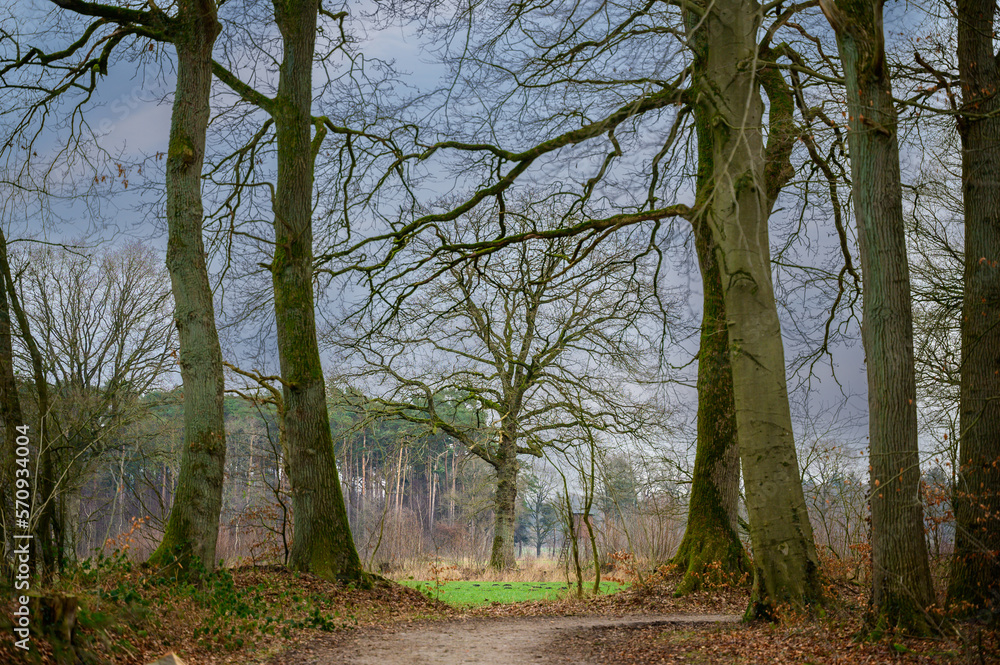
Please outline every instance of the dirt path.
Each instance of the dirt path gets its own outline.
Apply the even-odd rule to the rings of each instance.
[[[740,617],[723,615],[646,615],[617,617],[547,617],[461,620],[412,626],[391,632],[370,631],[353,636],[328,649],[316,644],[293,655],[296,663],[319,665],[426,665],[438,664],[459,665],[517,665],[521,663],[590,663],[577,648],[569,648],[563,643],[572,638],[578,642],[584,632],[597,638],[606,629],[730,622],[736,622]]]

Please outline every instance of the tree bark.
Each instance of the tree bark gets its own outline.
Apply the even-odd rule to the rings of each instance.
[[[294,570],[306,571],[325,578],[357,582],[365,581],[349,525],[335,458],[327,408],[325,386],[316,333],[313,285],[313,256],[312,203],[315,157],[324,135],[321,126],[312,140],[312,70],[319,5],[317,0],[274,1],[275,19],[282,37],[284,52],[279,72],[279,88],[272,107],[278,147],[276,198],[274,202],[275,251],[271,267],[279,356],[284,387],[285,421],[293,499],[294,534],[289,563]]]
[[[179,362],[184,394],[184,429],[181,463],[174,500],[161,544],[150,558],[150,563],[166,567],[176,562],[181,570],[189,568],[196,558],[207,571],[213,571],[221,507],[226,447],[223,406],[224,385],[221,349],[215,323],[213,296],[208,277],[202,233],[203,213],[201,183],[212,82],[212,49],[220,30],[214,0],[181,0],[179,6],[172,39],[177,52],[177,82],[171,124],[166,170],[168,239],[167,260],[175,303],[175,322],[178,330]]]
[[[960,423],[959,475],[953,498],[956,521],[956,543],[948,595],[950,604],[963,601],[978,609],[1000,596],[1000,381],[997,376],[1000,365],[1000,248],[1000,144],[1000,71],[993,49],[997,4],[995,0],[958,0],[958,57],[963,104],[958,126],[963,148],[962,166],[965,219],[965,253],[963,314],[961,324]]]
[[[42,354],[31,332],[29,321],[18,295],[8,260],[6,239],[0,229],[0,287],[5,288],[10,308],[15,315],[21,336],[29,355],[37,401],[38,425],[34,437],[29,437],[36,446],[37,454],[37,476],[30,479],[33,490],[31,502],[31,526],[35,538],[33,547],[38,556],[32,559],[31,566],[45,578],[54,573],[61,560],[57,539],[54,531],[59,529],[56,511],[56,480],[53,462],[53,453],[49,435],[50,401]]]
[[[673,562],[686,572],[675,592],[678,596],[698,590],[705,580],[707,564],[721,563],[717,572],[723,577],[736,576],[751,569],[737,532],[740,467],[733,385],[724,295],[715,245],[709,225],[701,214],[693,220],[695,245],[703,286],[703,314],[698,362],[697,388],[698,392],[697,445],[685,533]],[[704,211],[712,195],[712,145],[708,119],[702,109],[695,109],[699,162],[695,210]],[[705,61],[704,40],[697,35],[692,43],[698,63]]]
[[[514,553],[516,516],[517,477],[519,469],[514,437],[505,432],[501,432],[502,439],[495,458],[495,469],[497,476],[497,482],[494,505],[494,536],[490,564],[491,569],[500,571],[512,569],[517,565]]]
[[[881,1],[877,0],[822,0],[821,6],[834,29],[846,79],[853,194],[863,278],[863,317],[862,336],[867,362],[870,444],[873,586],[871,619],[875,625],[896,627],[911,632],[926,633],[931,627],[925,610],[935,602],[927,555],[920,490],[911,301],[902,202],[896,115],[884,50]]]
[[[711,159],[714,188],[703,212],[709,221],[718,257],[727,316],[738,438],[754,556],[754,584],[747,618],[771,618],[778,603],[802,607],[821,599],[818,560],[799,475],[788,400],[782,339],[773,289],[767,226],[771,202],[768,197],[762,129],[763,105],[756,73],[758,55],[756,39],[761,17],[760,7],[741,0],[723,0],[709,3],[697,28],[704,32],[707,50],[703,68],[697,68],[693,78],[699,93],[697,102],[707,117],[712,146]]]
[[[3,543],[0,549],[0,576],[5,576],[9,572],[8,557],[12,553],[15,518],[14,509],[15,487],[15,443],[19,433],[16,427],[25,424],[21,408],[19,394],[14,372],[13,359],[11,314],[6,288],[0,288],[0,416],[3,420],[4,434],[3,448],[0,452],[0,508],[3,512],[0,516],[0,522],[3,526]],[[0,251],[6,255],[6,245]],[[5,242],[5,238],[0,235],[0,241]]]

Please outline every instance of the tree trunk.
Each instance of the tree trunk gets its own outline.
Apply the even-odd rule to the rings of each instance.
[[[965,213],[965,253],[963,315],[961,323],[960,426],[959,476],[953,499],[956,522],[956,542],[948,598],[951,603],[964,601],[977,608],[1000,596],[1000,382],[996,373],[1000,360],[1000,242],[1000,109],[1000,71],[992,48],[997,0],[958,0],[958,59],[962,85],[963,113],[958,125],[963,151],[963,189]]]
[[[4,579],[9,571],[7,559],[12,558],[13,538],[15,527],[14,503],[15,495],[15,443],[19,433],[16,426],[25,425],[21,408],[17,383],[14,374],[10,307],[5,288],[0,288],[0,417],[3,421],[4,439],[0,453],[0,521],[3,527],[3,542],[0,548],[0,574]],[[0,250],[6,256],[6,244]],[[5,238],[0,234],[0,241],[5,242]]]
[[[63,491],[59,496],[61,537],[61,542],[59,547],[61,558],[65,565],[72,565],[77,563],[77,552],[79,544],[79,526],[81,511],[81,487],[71,486]]]
[[[29,478],[33,491],[31,501],[31,527],[34,533],[34,550],[37,556],[31,560],[31,565],[36,571],[40,569],[42,576],[47,577],[55,571],[60,558],[53,529],[59,527],[56,513],[56,477],[52,459],[53,454],[48,427],[50,415],[50,402],[42,355],[32,334],[27,316],[19,299],[8,260],[6,239],[0,229],[0,287],[5,288],[10,308],[14,312],[22,338],[29,355],[37,400],[38,426],[30,440],[37,448],[37,472]]]
[[[514,437],[505,432],[501,436],[501,441],[496,458],[495,468],[497,476],[497,481],[494,505],[495,522],[490,567],[498,571],[509,570],[516,566],[514,551],[516,512],[517,475],[519,470]]]
[[[201,194],[201,182],[212,79],[212,48],[220,30],[214,0],[184,0],[179,2],[174,37],[177,59],[176,95],[173,107],[166,170],[168,239],[167,260],[175,303],[175,322],[178,330],[179,362],[184,394],[184,430],[181,463],[174,499],[161,544],[150,558],[151,564],[165,566],[176,561],[183,570],[189,567],[192,560],[197,558],[208,572],[214,570],[226,450],[223,406],[224,384],[221,349],[215,324],[213,296],[208,277],[202,233],[203,210]]]
[[[273,109],[278,149],[276,198],[274,204],[275,251],[271,268],[279,354],[284,390],[286,435],[289,449],[289,469],[293,498],[294,534],[289,567],[328,579],[363,582],[363,572],[350,529],[337,469],[327,407],[325,384],[316,335],[313,286],[312,203],[315,156],[324,134],[320,127],[314,142],[311,138],[312,70],[319,5],[317,0],[274,1],[275,20],[282,35],[284,53],[279,74],[279,86]]]
[[[727,578],[749,571],[750,564],[737,533],[740,466],[724,296],[714,245],[708,225],[699,220],[695,225],[695,244],[703,281],[704,305],[697,380],[698,395],[697,446],[685,534],[673,562],[686,573],[674,594],[681,595],[698,590],[705,579],[706,564],[719,563],[718,573]],[[699,137],[699,152],[704,143]]]
[[[703,315],[698,362],[698,379],[697,447],[685,533],[673,562],[686,572],[675,593],[679,596],[698,590],[705,579],[706,564],[718,562],[721,576],[737,575],[749,570],[749,562],[737,533],[740,468],[732,374],[723,287],[712,233],[706,218],[714,182],[712,168],[712,135],[704,107],[694,109],[697,136],[699,165],[695,209],[700,212],[693,222],[694,242],[703,284]],[[696,30],[690,43],[697,65],[704,68],[707,55],[705,33]],[[685,19],[690,29],[695,27],[700,18],[687,11]]]
[[[917,439],[916,393],[909,277],[902,206],[896,112],[893,104],[889,72],[885,65],[881,2],[874,0],[836,3],[826,0],[820,3],[835,32],[846,79],[853,192],[863,278],[863,315],[862,338],[867,360],[870,444],[873,586],[872,606],[874,623],[922,633],[930,629],[925,609],[934,603],[924,532]]]
[[[773,289],[767,224],[770,210],[765,175],[766,163],[762,135],[763,104],[754,67],[757,57],[756,37],[760,21],[759,6],[739,0],[722,0],[710,3],[698,28],[705,33],[706,58],[694,75],[694,83],[705,90],[699,99],[711,136],[711,172],[715,188],[703,211],[709,221],[719,263],[728,325],[738,437],[754,556],[754,586],[747,618],[770,618],[780,602],[802,607],[821,598],[818,561],[799,475],[787,392],[783,346]]]

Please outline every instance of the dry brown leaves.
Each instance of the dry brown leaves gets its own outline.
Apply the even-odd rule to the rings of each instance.
[[[889,637],[876,641],[864,642],[854,639],[861,630],[860,621],[854,620],[838,624],[815,621],[794,626],[750,625],[719,625],[654,627],[583,631],[569,638],[573,645],[563,647],[576,649],[582,661],[602,662],[608,665],[645,665],[657,663],[754,664],[777,664],[810,663],[816,665],[848,665],[931,663],[963,663],[987,665],[1000,662],[1000,649],[996,632],[970,631],[972,637],[935,640]]]
[[[448,618],[456,611],[411,589],[382,580],[369,590],[351,588],[306,574],[297,574],[275,566],[231,569],[232,586],[207,585],[203,589],[151,580],[140,568],[102,578],[98,588],[59,588],[60,592],[77,594],[85,608],[81,613],[74,641],[84,662],[142,665],[172,650],[188,662],[208,665],[261,662],[273,654],[317,640],[327,642],[338,634],[373,626],[390,626],[398,622]],[[44,638],[33,637],[30,655],[14,649],[10,639],[0,640],[0,663],[55,663],[51,646]],[[11,634],[3,624],[5,636]]]

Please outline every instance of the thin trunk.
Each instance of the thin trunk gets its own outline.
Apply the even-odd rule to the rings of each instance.
[[[395,490],[392,501],[395,505],[396,512],[399,512],[401,505],[401,487],[403,468],[403,448],[400,447],[398,456],[396,473]]]
[[[161,510],[161,514],[157,517],[162,517],[162,513],[165,509],[167,498],[166,486],[167,480],[167,465],[163,464],[161,472],[161,479],[159,497]]]
[[[722,0],[709,4],[698,29],[704,31],[706,47],[705,65],[696,71],[694,81],[706,90],[699,98],[711,134],[713,190],[705,210],[717,248],[727,317],[738,436],[754,556],[754,586],[747,617],[773,617],[778,603],[802,607],[822,598],[818,561],[798,470],[786,384],[784,354],[771,274],[768,229],[770,206],[762,132],[763,103],[754,66],[758,56],[756,40],[761,18],[759,5],[738,0]]]
[[[451,451],[452,463],[451,494],[449,502],[449,521],[454,521],[456,501],[457,464],[457,456],[453,447]]]
[[[31,503],[32,519],[37,557],[31,562],[46,577],[54,572],[60,558],[52,528],[57,527],[55,488],[55,476],[52,459],[52,450],[49,433],[50,402],[42,355],[31,332],[28,320],[18,296],[8,260],[6,238],[0,229],[0,279],[3,283],[0,287],[5,288],[20,331],[20,335],[29,353],[38,406],[38,419],[37,438],[29,437],[36,446],[37,454],[37,476],[31,479],[34,490]]]
[[[72,565],[77,562],[78,536],[79,538],[78,527],[80,521],[81,507],[81,489],[77,487],[71,487],[59,495],[61,531],[61,538],[60,553],[65,565]]]
[[[374,495],[374,489],[375,481],[370,476],[368,469],[368,464],[367,457],[363,448],[361,459],[361,484],[358,509],[356,510],[359,517],[365,515],[365,510],[369,497],[369,483],[372,487],[371,494]]]
[[[593,502],[596,479],[596,443],[591,436],[589,441],[590,467],[589,482],[582,466],[581,479],[585,489],[584,508],[582,519],[587,530],[591,548],[592,560],[595,577],[593,588],[593,594],[598,594],[600,590],[601,575],[599,554],[596,536],[591,519],[591,511]]]
[[[873,587],[872,604],[874,623],[922,633],[931,629],[925,609],[934,603],[924,530],[923,513],[919,491],[920,475],[917,442],[916,391],[913,352],[911,301],[902,203],[896,114],[884,55],[882,4],[879,0],[856,0],[851,2],[824,0],[821,5],[835,31],[846,80],[853,193],[863,277],[863,315],[862,338],[867,360],[870,443]]]
[[[435,512],[436,486],[437,478],[434,472],[434,466],[433,461],[437,459],[436,457],[429,457],[429,468],[428,472],[429,478],[429,509],[428,513],[429,521],[429,528],[431,533],[433,533],[435,525]]]
[[[314,305],[312,207],[315,158],[324,133],[320,125],[314,142],[312,138],[312,71],[319,7],[318,0],[275,0],[275,19],[282,36],[283,54],[273,111],[278,149],[276,197],[274,203],[275,251],[271,267],[280,365],[284,382],[285,422],[293,496],[294,535],[289,566],[329,579],[359,582],[364,578],[348,520],[335,458],[329,420],[324,379],[316,333]]]
[[[221,506],[226,448],[223,405],[224,385],[221,349],[215,324],[213,296],[208,277],[202,233],[203,214],[201,180],[212,83],[212,49],[220,29],[214,0],[183,0],[179,3],[173,41],[177,52],[176,98],[173,106],[166,170],[168,240],[167,261],[175,303],[175,323],[178,330],[179,362],[184,394],[184,432],[180,470],[173,502],[162,542],[150,558],[152,564],[164,566],[177,562],[181,570],[190,568],[190,561],[197,558],[208,572],[214,569]]]
[[[14,372],[12,341],[12,328],[9,303],[5,287],[0,289],[0,417],[3,421],[4,431],[4,439],[0,453],[0,520],[3,527],[3,542],[0,548],[0,576],[6,579],[8,560],[13,558],[12,551],[15,528],[14,502],[15,494],[15,443],[19,434],[17,427],[25,424],[21,408],[17,384]],[[6,255],[5,245],[0,250]],[[0,240],[6,240],[0,235]]]
[[[948,592],[949,602],[965,602],[979,609],[1000,596],[1000,382],[996,377],[1000,361],[1000,218],[1000,98],[995,94],[1000,87],[1000,68],[993,50],[997,0],[958,0],[958,60],[962,84],[963,114],[958,124],[963,150],[963,190],[965,209],[965,254],[963,315],[961,323],[960,426],[959,476],[953,499],[956,522],[955,554]]]

